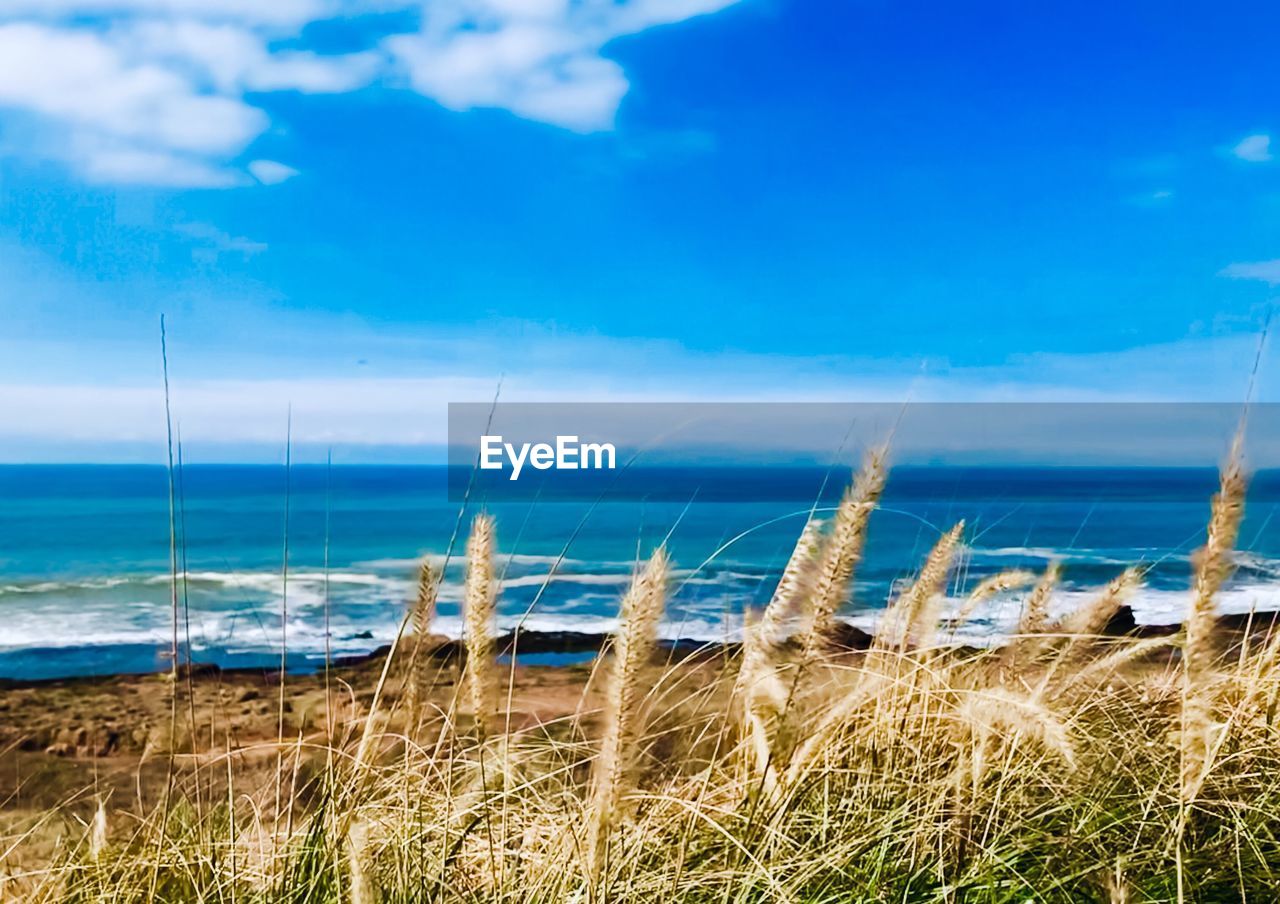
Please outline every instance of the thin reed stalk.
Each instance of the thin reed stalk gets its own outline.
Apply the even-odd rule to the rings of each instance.
[[[175,775],[175,742],[178,720],[179,666],[178,615],[178,563],[177,528],[175,506],[175,481],[174,436],[170,389],[165,318],[163,313],[160,318],[160,333],[168,460],[167,465],[169,555],[170,572],[169,579],[172,630],[170,654],[171,658],[169,687],[170,701],[167,773],[157,845],[157,855],[168,825]],[[156,877],[154,872],[151,877],[150,893],[154,893]]]

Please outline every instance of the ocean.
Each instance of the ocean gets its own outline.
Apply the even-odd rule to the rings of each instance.
[[[766,603],[810,509],[830,507],[849,473],[761,468],[702,475],[688,468],[677,485],[696,488],[686,499],[673,496],[671,472],[652,474],[655,492],[590,502],[469,500],[467,512],[448,500],[444,467],[332,466],[210,466],[183,467],[175,493],[180,639],[194,661],[229,667],[279,664],[283,606],[290,669],[316,669],[326,656],[367,652],[392,639],[414,589],[416,565],[423,555],[442,561],[461,522],[441,596],[436,631],[458,634],[462,547],[470,514],[482,508],[496,516],[501,579],[500,622],[536,630],[608,631],[636,559],[667,539],[675,568],[664,630],[667,636],[720,641],[738,636],[745,608]],[[952,605],[983,577],[1013,567],[1040,569],[1053,558],[1063,562],[1065,582],[1056,606],[1070,609],[1129,564],[1147,565],[1146,584],[1131,604],[1140,622],[1176,623],[1187,606],[1192,553],[1201,543],[1217,474],[1209,469],[1083,469],[910,467],[892,471],[845,618],[869,629],[897,586],[910,576],[941,531],[964,517],[967,543],[951,583]],[[0,677],[21,680],[165,669],[172,631],[168,477],[164,468],[140,466],[0,466]],[[1267,471],[1254,478],[1235,574],[1220,601],[1228,613],[1280,608],[1280,525],[1274,520],[1280,475]],[[981,607],[961,635],[971,642],[994,642],[1018,620],[1019,597],[1014,594]],[[734,502],[733,481],[750,482],[756,502]],[[703,476],[716,492],[697,494]],[[778,492],[759,492],[762,481],[777,484]],[[649,477],[632,475],[632,490]]]

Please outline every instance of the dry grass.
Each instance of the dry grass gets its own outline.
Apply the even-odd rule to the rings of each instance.
[[[465,673],[472,713],[478,736],[483,740],[495,709],[494,638],[494,622],[497,586],[494,573],[494,526],[491,516],[480,514],[475,517],[466,549],[467,561],[463,614],[466,655]]]
[[[1216,727],[1213,718],[1213,692],[1215,648],[1214,629],[1216,618],[1215,596],[1232,570],[1232,556],[1243,515],[1246,481],[1242,460],[1242,437],[1238,434],[1226,463],[1221,472],[1220,489],[1213,499],[1205,546],[1197,553],[1191,605],[1185,628],[1183,684],[1184,690],[1182,734],[1182,788],[1184,800],[1194,799],[1210,761]]]
[[[436,611],[440,576],[431,566],[429,560],[425,559],[420,563],[416,597],[410,612],[410,623],[413,634],[413,640],[404,672],[407,729],[411,736],[415,736],[422,717],[421,702],[424,690],[431,677],[431,666],[427,648]]]
[[[1048,566],[1025,603],[1017,634],[1024,637],[1039,634],[1044,631],[1048,621],[1048,607],[1054,590],[1060,579],[1060,565],[1052,561]]]
[[[750,636],[742,657],[658,665],[654,642],[668,573],[665,552],[656,551],[623,597],[620,632],[592,683],[605,691],[584,695],[578,710],[485,734],[458,722],[460,708],[485,723],[492,704],[493,522],[478,517],[468,546],[466,707],[426,706],[417,732],[404,731],[406,698],[388,690],[325,737],[308,736],[282,752],[292,821],[267,806],[278,776],[211,754],[208,766],[227,775],[218,795],[175,800],[165,821],[153,810],[94,814],[78,828],[71,820],[40,866],[24,867],[23,850],[41,837],[39,827],[0,829],[0,896],[39,902],[586,902],[882,902],[1274,901],[1280,888],[1280,676],[1273,643],[1246,644],[1227,658],[1213,633],[1213,599],[1228,569],[1245,488],[1235,458],[1226,468],[1194,579],[1193,612],[1182,657],[1159,640],[1097,636],[1141,578],[1135,570],[1119,575],[1084,607],[1051,626],[1047,615],[1059,573],[1005,575],[988,593],[1024,593],[1026,637],[990,653],[954,647],[938,632],[938,604],[964,527],[944,533],[892,610],[888,633],[867,653],[831,652],[825,642],[849,585],[884,478],[882,458],[870,459],[824,537],[816,524],[806,528],[778,593]],[[795,618],[804,626],[795,644],[782,644],[782,625]]]
[[[635,578],[621,605],[621,624],[615,640],[612,671],[605,713],[605,732],[594,771],[594,786],[588,820],[587,848],[590,875],[598,875],[605,864],[610,835],[621,814],[623,798],[629,788],[628,775],[633,769],[641,730],[641,679],[655,654],[657,629],[664,608],[667,576],[667,558],[664,549],[658,549]]]

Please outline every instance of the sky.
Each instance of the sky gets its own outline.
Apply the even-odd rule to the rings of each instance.
[[[443,441],[447,401],[514,400],[777,400],[844,401],[1242,400],[1280,277],[1280,99],[1273,71],[1280,8],[1255,2],[1046,4],[893,0],[0,0],[0,461],[161,461],[165,441],[159,317],[165,316],[174,416],[191,460],[279,460],[288,421],[301,454],[357,461],[412,460]],[[1265,353],[1254,397],[1280,402],[1280,374]]]

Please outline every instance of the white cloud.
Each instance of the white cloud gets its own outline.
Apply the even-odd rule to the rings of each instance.
[[[270,50],[262,34],[241,25],[208,23],[195,20],[145,21],[118,28],[111,33],[132,55],[157,62],[186,74],[199,83],[207,83],[220,92],[299,90],[311,93],[332,93],[349,91],[368,83],[376,74],[381,62],[380,55],[371,52],[323,56],[311,52],[292,50]]]
[[[1172,189],[1159,189],[1153,191],[1132,195],[1127,198],[1127,202],[1137,206],[1154,208],[1167,206],[1172,203],[1176,195]]]
[[[299,171],[285,164],[271,160],[262,159],[251,161],[247,166],[249,173],[263,185],[276,185],[299,175]]]
[[[409,87],[451,109],[501,108],[527,119],[585,132],[610,128],[629,83],[621,67],[602,53],[613,39],[723,9],[737,0],[251,0],[0,0],[0,129],[9,133],[9,152],[64,162],[89,181],[215,188],[249,182],[235,162],[271,124],[250,96],[262,92],[338,93],[356,90],[394,71]],[[305,48],[304,28],[311,23],[387,10],[421,11],[418,31],[387,36],[376,50],[324,55]],[[262,183],[281,182],[286,170],[259,167],[252,176]],[[25,114],[24,129],[4,128],[16,114]],[[15,133],[28,136],[15,148]]]
[[[737,0],[586,0],[433,0],[422,7],[422,28],[417,34],[392,36],[384,44],[406,71],[412,87],[451,109],[502,108],[522,117],[584,132],[609,129],[629,84],[620,66],[600,54],[604,46],[613,39],[723,9]]]
[[[67,146],[55,152],[73,162],[88,181],[102,184],[137,185],[183,188],[220,188],[243,184],[238,174],[221,166],[163,150],[152,150],[120,145],[98,135],[84,134],[73,137]]]
[[[1220,275],[1228,278],[1246,280],[1261,281],[1273,286],[1280,285],[1280,259],[1266,261],[1233,263],[1222,270]]]
[[[43,128],[31,152],[66,161],[92,182],[212,187],[241,184],[245,178],[225,164],[269,127],[268,115],[244,100],[244,91],[294,89],[308,91],[348,90],[371,77],[376,62],[367,55],[327,58],[301,52],[273,55],[266,50],[265,39],[239,27],[155,23],[98,30],[27,22],[0,24],[0,106],[33,114]]]
[[[1231,151],[1234,156],[1244,161],[1258,163],[1272,160],[1272,155],[1270,151],[1270,136],[1265,134],[1255,134],[1247,137],[1240,141]]]
[[[227,252],[239,254],[248,257],[267,251],[268,246],[264,243],[241,236],[234,236],[209,223],[192,222],[175,225],[176,231],[196,241],[209,259],[216,262],[217,253]]]
[[[43,115],[72,129],[74,134],[126,142],[137,148],[163,149],[177,153],[224,154],[242,146],[266,127],[266,115],[234,98],[199,92],[190,82],[169,69],[130,58],[104,36],[41,25],[21,24],[0,25],[0,103]]]
[[[152,15],[174,17],[193,17],[215,21],[231,21],[278,26],[298,27],[312,21],[332,15],[340,9],[339,4],[329,0],[0,0],[0,17],[27,17],[54,21],[72,16],[93,16]]]

